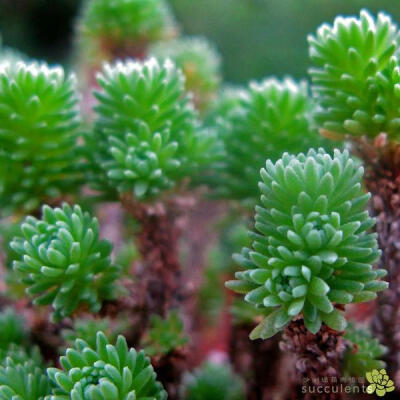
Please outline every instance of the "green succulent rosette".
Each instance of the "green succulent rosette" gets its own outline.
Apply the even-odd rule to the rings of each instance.
[[[105,66],[103,73],[98,76],[98,81],[101,87],[95,94],[98,100],[96,111],[97,115],[94,132],[87,137],[87,153],[94,171],[92,180],[96,188],[113,196],[119,193],[129,193],[139,200],[147,200],[177,187],[183,180],[187,180],[200,171],[210,161],[213,138],[200,130],[193,106],[185,93],[184,78],[180,70],[176,68],[172,62],[168,60],[161,64],[153,58],[143,63],[130,61]]]
[[[75,76],[66,75],[61,67],[49,67],[45,64],[32,63],[28,64],[22,62],[12,63],[8,61],[0,64],[0,204],[2,215],[15,211],[28,212],[38,208],[42,203],[77,191],[82,178],[79,151],[77,147],[79,121],[78,108],[78,98],[75,88]]]
[[[400,76],[399,61],[397,51],[399,44],[399,32],[397,27],[387,15],[380,13],[375,17],[364,9],[358,17],[337,17],[332,25],[324,24],[319,28],[315,36],[309,36],[310,54],[312,65],[309,72],[312,79],[312,91],[318,106],[315,113],[315,119],[320,127],[330,133],[372,137],[384,132],[394,139],[398,138],[400,130],[400,120],[398,116],[398,111],[400,104]]]
[[[218,196],[239,200],[245,205],[251,207],[256,203],[259,196],[257,185],[259,178],[259,172],[263,165],[266,157],[276,161],[284,151],[297,153],[319,145],[325,142],[311,126],[309,117],[313,106],[308,95],[306,82],[296,83],[290,79],[279,81],[275,79],[267,79],[259,83],[253,82],[249,85],[248,90],[239,92],[240,106],[233,109],[223,121],[220,131],[220,138],[224,147],[222,160],[214,167],[220,178],[215,186],[215,191]]]
[[[244,248],[241,254],[235,255],[235,261],[245,269],[235,273],[236,280],[227,282],[227,287],[239,293],[245,294],[245,300],[256,307],[268,312],[268,316],[251,333],[251,338],[269,338],[282,329],[294,318],[303,316],[306,328],[313,333],[319,332],[322,322],[338,332],[345,329],[346,321],[337,305],[368,301],[376,298],[376,292],[387,288],[387,283],[379,279],[387,274],[385,270],[372,268],[380,255],[376,234],[369,232],[376,222],[365,209],[370,196],[362,187],[363,168],[344,151],[335,150],[333,157],[321,149],[296,156],[285,153],[281,159],[274,163],[268,159],[260,174],[261,204],[256,207],[255,231],[250,233],[252,241],[252,248]]]
[[[112,246],[107,240],[100,240],[98,221],[76,205],[72,207],[66,204],[59,208],[51,208],[45,205],[42,210],[43,215],[40,220],[29,215],[21,225],[22,237],[15,237],[10,245],[19,256],[12,267],[21,274],[22,281],[26,286],[26,292],[34,298],[33,303],[37,305],[52,305],[54,312],[53,316],[55,320],[68,316],[80,306],[86,305],[93,312],[99,311],[103,300],[113,298],[115,294],[115,281],[119,275],[119,269],[112,265],[110,258]]]
[[[55,386],[53,393],[47,400],[64,400],[68,399],[83,400],[167,400],[167,394],[160,383],[156,379],[156,375],[148,359],[143,351],[137,352],[134,348],[129,349],[124,336],[119,336],[114,346],[110,343],[102,332],[98,332],[96,346],[91,348],[84,340],[76,339],[74,348],[67,349],[65,355],[60,358],[61,369],[53,368],[48,368],[48,376]]]

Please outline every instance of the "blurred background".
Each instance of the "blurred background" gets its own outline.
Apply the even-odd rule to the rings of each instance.
[[[289,74],[297,78],[305,76],[308,65],[307,44],[306,40],[307,34],[315,32],[316,28],[324,21],[332,21],[337,14],[356,14],[361,8],[366,8],[373,12],[385,11],[391,14],[395,20],[400,21],[400,8],[397,0],[169,0],[185,34],[202,34],[215,43],[223,58],[223,70],[225,80],[234,83],[240,83],[270,75],[284,76]],[[61,63],[67,66],[71,60],[72,36],[76,16],[79,12],[81,0],[0,0],[0,31],[4,45],[17,48],[30,57],[46,60],[52,63]]]

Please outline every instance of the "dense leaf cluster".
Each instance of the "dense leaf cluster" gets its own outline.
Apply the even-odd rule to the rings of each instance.
[[[27,286],[26,292],[34,298],[34,305],[41,305],[52,304],[54,311],[54,318],[58,319],[69,315],[78,307],[85,304],[94,312],[99,310],[103,300],[111,298],[115,293],[114,283],[119,274],[119,269],[111,264],[110,255],[112,247],[108,241],[100,240],[98,222],[96,218],[92,218],[87,212],[83,212],[79,206],[71,207],[65,203],[61,208],[51,208],[45,205],[42,210],[43,216],[40,220],[30,216],[25,219],[21,226],[23,236],[14,238],[10,245],[20,257],[14,263],[14,267],[22,276],[23,283]]]
[[[361,11],[360,17],[337,17],[333,25],[323,24],[318,30],[316,36],[309,36],[310,54],[313,66],[309,71],[313,81],[312,90],[319,107],[316,113],[316,119],[319,125],[326,131],[343,134],[375,136],[383,131],[395,139],[399,136],[400,128],[400,121],[398,114],[400,103],[400,72],[397,51],[399,44],[399,32],[397,27],[392,21],[390,17],[380,13],[376,18],[366,11]]]
[[[265,338],[271,336],[288,324],[293,317],[303,315],[306,327],[315,334],[323,322],[333,329],[340,331],[346,327],[345,319],[335,305],[374,300],[377,291],[385,289],[388,283],[379,280],[387,271],[372,268],[380,255],[375,234],[368,231],[376,224],[365,209],[370,196],[364,192],[361,183],[363,169],[347,153],[336,150],[333,157],[321,149],[296,156],[286,153],[275,163],[268,160],[261,172],[261,205],[256,207],[255,231],[251,233],[252,248],[244,248],[241,254],[234,257],[244,270],[236,273],[236,280],[227,283],[228,287],[240,293],[246,294],[245,299],[256,307],[269,309],[270,313],[251,334],[252,338]]]

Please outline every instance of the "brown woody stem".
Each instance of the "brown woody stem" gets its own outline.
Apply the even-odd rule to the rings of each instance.
[[[281,349],[294,355],[296,359],[295,363],[298,381],[297,390],[299,391],[297,395],[299,399],[312,400],[316,399],[323,400],[340,400],[344,398],[344,394],[340,391],[340,383],[341,377],[340,364],[345,348],[345,342],[343,338],[343,332],[335,331],[323,324],[320,330],[317,334],[313,334],[308,331],[305,326],[302,318],[298,318],[290,323],[285,330],[280,345]]]

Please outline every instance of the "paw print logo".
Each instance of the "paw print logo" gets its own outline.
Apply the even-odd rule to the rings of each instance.
[[[376,393],[377,396],[382,397],[388,392],[395,390],[394,381],[390,380],[385,369],[381,369],[379,370],[375,369],[372,371],[366,373],[366,378],[370,384],[367,388],[367,393],[370,394]]]

